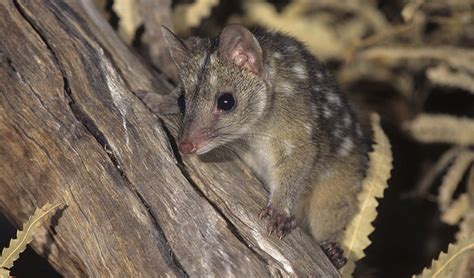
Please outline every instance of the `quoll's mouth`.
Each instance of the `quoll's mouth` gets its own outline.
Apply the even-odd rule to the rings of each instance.
[[[178,148],[179,148],[180,153],[185,154],[192,154],[196,152],[197,150],[197,148],[195,144],[191,142],[184,142],[180,143]]]
[[[204,154],[208,152],[212,149],[209,144],[205,141],[197,143],[195,142],[184,141],[179,144],[178,148],[181,154],[187,155],[190,154],[195,154],[199,155]]]

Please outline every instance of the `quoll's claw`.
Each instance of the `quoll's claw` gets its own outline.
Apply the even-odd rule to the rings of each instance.
[[[261,219],[265,219],[269,217],[273,214],[273,209],[269,206],[266,207],[260,212],[259,217]]]
[[[344,257],[343,251],[337,244],[337,243],[330,241],[322,241],[320,245],[323,250],[330,259],[334,266],[338,269],[342,268],[346,263],[348,259]]]
[[[282,239],[292,231],[296,226],[296,221],[294,217],[285,213],[281,213],[269,206],[262,210],[259,216],[262,219],[268,219],[267,231],[270,235],[274,233],[281,239]]]

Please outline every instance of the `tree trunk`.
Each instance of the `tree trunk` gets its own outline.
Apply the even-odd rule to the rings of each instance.
[[[1,0],[0,5],[0,131],[0,209],[19,229],[33,211],[47,202],[64,204],[61,210],[52,218],[51,225],[35,236],[32,247],[65,276],[115,277],[178,276],[247,276],[256,277],[277,276],[336,277],[339,275],[316,243],[298,228],[283,240],[267,235],[264,222],[258,219],[258,212],[267,203],[268,193],[240,160],[232,156],[218,159],[214,157],[190,158],[182,162],[173,147],[173,133],[177,122],[172,117],[156,116],[151,110],[165,111],[174,100],[172,93],[173,87],[162,77],[145,65],[118,37],[89,0],[75,1],[59,1]],[[143,98],[152,97],[158,107],[148,109],[137,95]]]

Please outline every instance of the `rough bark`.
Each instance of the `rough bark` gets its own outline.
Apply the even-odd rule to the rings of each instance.
[[[144,21],[143,25],[144,31],[142,41],[142,52],[145,52],[147,56],[151,59],[152,63],[174,81],[178,81],[178,76],[176,67],[175,67],[166,45],[164,38],[161,31],[161,26],[171,26],[171,0],[140,0],[139,2],[140,12],[143,16]]]
[[[148,67],[122,43],[89,1],[55,1],[4,0],[0,5],[0,99],[0,211],[19,227],[35,209],[47,202],[60,202],[65,205],[33,243],[33,248],[65,276],[122,277],[167,275],[175,277],[215,275],[219,277],[233,275],[259,277],[273,276],[338,277],[337,273],[314,241],[297,229],[283,240],[267,235],[264,222],[258,220],[258,211],[266,204],[267,192],[238,159],[231,156],[221,160],[215,157],[193,158],[182,161],[173,148],[173,133],[177,121],[171,117],[157,117],[151,110],[166,111],[171,105],[173,87]],[[157,105],[148,109],[137,95],[145,99],[151,97]]]

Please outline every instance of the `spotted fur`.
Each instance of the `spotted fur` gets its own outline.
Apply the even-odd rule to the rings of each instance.
[[[360,125],[343,94],[328,71],[302,44],[291,37],[278,32],[268,32],[262,29],[248,30],[243,27],[234,27],[236,35],[244,38],[244,44],[254,50],[248,61],[240,57],[221,55],[230,52],[221,48],[232,44],[232,37],[226,41],[226,46],[222,45],[221,37],[213,38],[192,38],[183,42],[168,31],[164,31],[173,58],[177,64],[186,101],[186,106],[179,141],[192,139],[201,144],[197,154],[202,154],[224,145],[236,150],[267,186],[271,193],[267,208],[262,215],[269,218],[269,230],[275,230],[282,236],[289,232],[281,229],[291,229],[293,219],[319,240],[339,240],[345,226],[356,211],[356,200],[367,165],[368,140],[361,131]],[[231,112],[215,113],[216,100],[222,92],[230,92],[235,96],[236,106]],[[263,65],[249,65],[244,63],[259,63]],[[232,34],[232,30],[226,28],[228,34]]]

